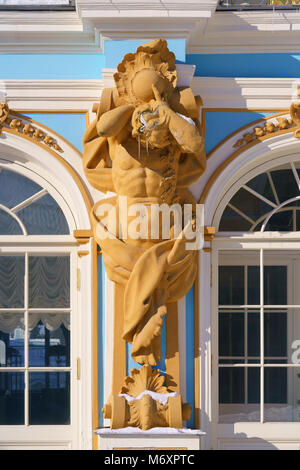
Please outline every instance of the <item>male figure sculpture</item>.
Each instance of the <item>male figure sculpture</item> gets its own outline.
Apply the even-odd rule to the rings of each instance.
[[[135,54],[127,54],[118,68],[118,72],[114,76],[116,88],[103,90],[96,120],[88,128],[84,136],[84,155],[83,162],[86,176],[92,185],[100,191],[116,193],[112,197],[103,199],[94,206],[92,215],[96,240],[101,247],[108,277],[125,288],[124,303],[124,339],[132,344],[132,356],[138,363],[154,365],[160,360],[159,339],[163,316],[167,313],[166,304],[177,300],[186,294],[194,282],[197,266],[196,250],[186,250],[186,236],[175,237],[172,223],[168,239],[162,236],[161,227],[156,238],[137,238],[129,234],[125,238],[123,232],[133,219],[129,208],[134,204],[143,204],[151,221],[151,204],[195,204],[195,200],[187,188],[192,183],[203,173],[206,163],[203,139],[201,135],[198,121],[200,98],[194,96],[190,88],[178,89],[174,54],[168,50],[166,41],[159,39],[140,46]],[[118,218],[117,233],[103,239],[99,233],[109,229],[104,223],[103,204],[109,203],[114,206]],[[120,204],[121,196],[127,196],[128,213],[124,215]]]

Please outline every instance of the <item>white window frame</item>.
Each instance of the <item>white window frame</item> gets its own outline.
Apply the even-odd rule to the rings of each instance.
[[[300,257],[300,253],[292,253],[288,252],[285,256],[280,249],[281,254],[274,259],[265,259],[264,254],[268,255],[268,250],[253,251],[251,254],[245,250],[244,255],[240,250],[237,255],[232,252],[225,252],[219,249],[220,256],[219,261],[219,265],[241,266],[254,265],[259,265],[260,261],[263,261],[263,266],[287,266],[287,304],[273,306],[251,305],[241,306],[240,310],[253,310],[260,311],[260,322],[261,332],[260,336],[261,352],[260,357],[254,358],[260,360],[259,364],[247,365],[247,367],[261,367],[261,398],[264,396],[264,382],[263,369],[267,367],[274,367],[274,365],[265,364],[263,355],[264,345],[264,317],[263,319],[264,310],[269,310],[278,311],[282,310],[287,311],[287,357],[281,359],[286,359],[287,363],[280,366],[287,368],[296,368],[300,371],[300,364],[296,365],[291,363],[291,359],[292,351],[290,347],[291,343],[295,339],[293,335],[296,315],[300,316],[300,305],[293,301],[297,296],[297,292],[295,288],[295,274],[299,277]],[[295,406],[293,398],[293,387],[295,385],[293,379],[289,374],[288,379],[288,398],[287,405]],[[268,422],[265,417],[263,408],[268,409],[270,405],[265,405],[261,399],[260,409],[260,423]],[[241,412],[245,411],[245,405],[241,404]],[[247,337],[246,332],[247,326],[245,322],[245,342]],[[217,307],[224,310],[227,306]],[[265,360],[275,359],[275,361],[280,358],[269,358]],[[230,408],[230,405],[222,406],[224,408]],[[239,310],[235,305],[232,310]],[[235,357],[228,357],[228,359],[238,359]],[[264,286],[262,281],[259,288]],[[256,404],[252,408],[257,410]],[[245,374],[245,380],[247,380],[247,374]],[[247,283],[245,275],[245,285]],[[299,421],[299,416],[297,416],[297,421]],[[218,323],[218,317],[215,322]],[[255,359],[251,356],[250,359]],[[239,367],[246,367],[242,365]]]
[[[0,165],[24,175],[46,189],[59,205],[67,220],[70,231],[70,235],[22,235],[0,236],[0,246],[3,254],[15,254],[54,255],[65,254],[70,255],[71,273],[70,295],[72,312],[71,325],[71,362],[70,366],[71,374],[70,382],[71,388],[71,424],[66,426],[60,425],[42,425],[0,426],[0,450],[37,449],[91,449],[93,432],[92,427],[92,295],[93,284],[92,275],[93,251],[93,240],[84,246],[85,254],[79,257],[81,249],[73,235],[73,229],[89,229],[89,217],[83,196],[75,181],[62,165],[50,156],[48,152],[33,144],[22,140],[27,153],[21,150],[20,140],[12,135],[8,135],[4,145],[0,146]],[[70,148],[66,148],[65,160],[77,162],[78,154]],[[78,270],[80,270],[80,281],[78,281]]]
[[[59,246],[50,243],[39,246],[32,246],[29,240],[26,244],[1,247],[1,255],[17,256],[18,255],[25,255],[25,267],[26,265],[26,259],[29,255],[36,256],[60,256],[65,255],[70,256],[70,308],[61,310],[70,310],[70,339],[70,367],[28,367],[28,362],[26,361],[23,367],[0,367],[0,372],[14,372],[19,371],[25,373],[25,391],[24,395],[25,403],[25,425],[14,425],[0,426],[0,449],[6,447],[5,441],[13,439],[15,445],[18,445],[18,441],[25,439],[33,445],[41,445],[41,440],[47,442],[49,446],[61,447],[78,446],[78,436],[73,432],[77,427],[78,414],[76,410],[78,406],[79,394],[79,389],[78,385],[76,363],[78,355],[78,332],[80,328],[78,324],[78,311],[76,289],[76,277],[77,261],[76,248],[71,246]],[[28,371],[36,372],[41,371],[66,371],[70,372],[70,389],[71,406],[70,408],[71,420],[70,425],[46,426],[48,425],[30,425],[28,422],[28,392]],[[25,328],[24,347],[28,352],[28,328]],[[51,435],[54,426],[55,428],[55,442],[52,441],[53,437]],[[25,268],[25,284],[27,281],[28,273]],[[25,315],[28,315],[28,310],[24,305]],[[53,309],[58,313],[61,309]],[[14,311],[17,309],[10,309],[9,310]]]
[[[300,239],[299,232],[287,233],[250,233],[238,232],[232,233],[217,233],[211,244],[212,251],[207,249],[199,253],[199,288],[200,374],[200,415],[201,429],[206,432],[206,436],[203,440],[203,447],[207,449],[215,448],[228,449],[252,449],[265,448],[300,449],[300,428],[299,423],[247,423],[247,434],[242,423],[230,424],[230,430],[226,424],[218,425],[216,413],[218,409],[218,402],[216,398],[216,379],[217,369],[218,334],[215,315],[212,313],[216,310],[218,250],[248,250],[266,248],[271,248],[275,250],[300,250]],[[233,159],[228,156],[229,147],[225,144],[221,146],[209,157],[207,174],[201,182],[200,189],[211,181],[205,199],[205,225],[218,227],[221,215],[231,198],[241,186],[258,174],[291,161],[299,160],[300,152],[300,142],[291,134],[280,135],[249,148]],[[212,171],[216,171],[218,176],[213,179]],[[222,171],[218,172],[218,166],[223,166]]]

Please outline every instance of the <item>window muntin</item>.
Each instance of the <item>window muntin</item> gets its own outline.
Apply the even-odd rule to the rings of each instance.
[[[300,164],[297,162],[291,162],[269,170],[256,176],[242,186],[234,195],[226,206],[221,218],[219,226],[219,232],[226,232],[287,231],[300,231]]]
[[[71,233],[66,219],[61,209],[53,197],[43,188],[30,179],[14,171],[5,169],[0,167],[0,235],[63,235]]]
[[[275,421],[300,421],[300,410],[299,401],[300,395],[299,362],[295,346],[300,337],[300,306],[296,302],[298,294],[293,285],[298,282],[294,276],[300,266],[300,259],[286,252],[284,256],[269,250],[261,250],[257,252],[235,251],[230,254],[225,251],[220,251],[219,270],[219,294],[218,317],[219,341],[219,423],[228,423],[243,421],[254,421],[258,422]]]

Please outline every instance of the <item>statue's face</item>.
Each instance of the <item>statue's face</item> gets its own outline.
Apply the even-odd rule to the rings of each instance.
[[[161,95],[166,91],[168,85],[167,80],[161,77],[155,70],[151,69],[143,69],[137,73],[134,77],[132,82],[133,92],[137,99],[144,102],[148,102],[152,99],[154,99],[154,95],[152,87],[154,84]]]

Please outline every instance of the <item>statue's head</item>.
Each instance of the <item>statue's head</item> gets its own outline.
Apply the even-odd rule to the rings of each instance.
[[[133,104],[137,106],[151,101],[154,97],[152,85],[155,85],[159,92],[167,100],[171,97],[176,87],[177,81],[177,77],[175,63],[175,55],[169,51],[166,40],[158,39],[149,42],[138,47],[136,53],[131,53],[124,56],[123,60],[118,66],[118,72],[114,74],[114,78],[119,95],[125,102]]]

